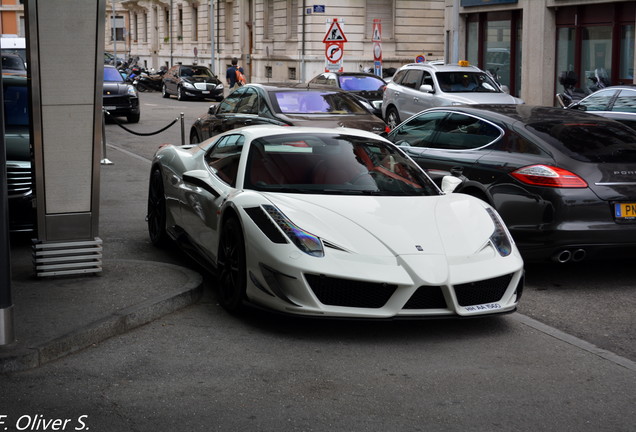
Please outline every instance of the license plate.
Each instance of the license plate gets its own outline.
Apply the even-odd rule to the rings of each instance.
[[[636,203],[615,203],[615,217],[618,219],[636,219]]]
[[[106,106],[103,108],[109,111],[112,111],[117,109],[117,107],[115,106]]]
[[[490,303],[488,304],[475,305],[469,306],[465,306],[464,309],[467,312],[475,312],[493,310],[500,309],[503,307],[498,303]]]
[[[207,90],[204,91],[202,91],[202,94],[208,94],[211,92]]]

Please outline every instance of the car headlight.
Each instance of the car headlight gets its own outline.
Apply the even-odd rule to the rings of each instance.
[[[130,96],[137,96],[137,92],[133,85],[129,85],[127,88],[127,94]]]
[[[492,208],[485,208],[491,218],[495,226],[494,231],[490,238],[491,245],[493,245],[500,255],[504,257],[510,255],[512,251],[512,242],[510,237],[506,228],[501,221],[499,217]]]
[[[219,90],[224,88],[224,86],[221,82],[221,84],[216,85],[216,89],[218,89]]]
[[[302,251],[310,256],[319,257],[324,256],[324,250],[321,240],[317,237],[308,232],[301,229],[290,220],[276,207],[272,205],[263,205],[262,207],[289,239]]]
[[[183,87],[190,89],[194,89],[195,88],[194,85],[188,82],[185,81],[182,83]]]

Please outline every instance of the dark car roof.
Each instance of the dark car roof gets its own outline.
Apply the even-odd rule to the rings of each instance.
[[[485,105],[477,104],[475,105],[436,107],[425,111],[459,111],[484,117],[492,120],[506,122],[521,122],[525,124],[530,124],[548,121],[561,121],[565,122],[580,121],[593,121],[602,123],[607,122],[616,123],[616,121],[586,112],[546,106],[536,106],[525,104],[514,105],[510,104],[499,104]]]

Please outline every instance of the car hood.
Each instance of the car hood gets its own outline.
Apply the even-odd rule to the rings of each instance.
[[[506,93],[489,93],[468,92],[462,93],[445,94],[443,98],[447,99],[450,103],[471,104],[524,104],[523,100],[514,97]]]
[[[387,126],[381,119],[370,113],[367,115],[350,115],[300,114],[286,114],[284,117],[295,126],[299,126],[322,127],[326,128],[343,127],[359,129],[372,132],[379,133],[385,132]]]
[[[354,253],[385,256],[422,255],[471,256],[481,251],[488,243],[494,229],[494,224],[485,209],[485,203],[465,195],[451,195],[420,197],[384,197],[317,195],[265,193],[265,197],[275,205],[297,226],[321,238],[325,242]]]

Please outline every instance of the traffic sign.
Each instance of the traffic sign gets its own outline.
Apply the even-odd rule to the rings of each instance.
[[[343,54],[343,43],[339,42],[332,42],[326,44],[325,52],[325,56],[328,61],[332,63],[338,63],[342,60]]]
[[[336,19],[334,19],[325,36],[322,43],[335,42],[347,42],[347,39],[342,29]]]
[[[425,62],[426,60],[426,58],[424,54],[419,54],[415,59],[416,62],[418,63]]]
[[[373,23],[372,41],[377,42],[381,42],[381,20],[379,19],[375,19],[374,18]]]
[[[374,54],[374,61],[381,61],[382,59],[382,52],[381,43],[379,42],[374,42],[373,52]]]

